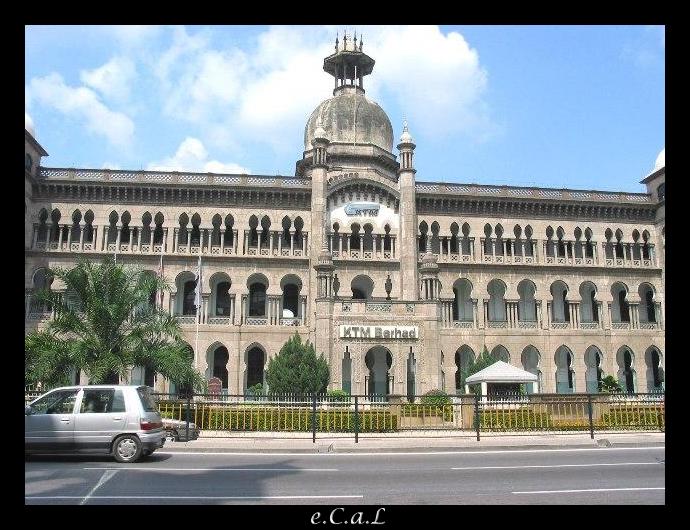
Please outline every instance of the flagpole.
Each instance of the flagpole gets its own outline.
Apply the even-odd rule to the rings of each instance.
[[[202,281],[201,268],[201,255],[199,255],[198,265],[198,269],[197,274],[198,276],[196,288],[197,291],[196,296],[196,322],[195,345],[195,355],[198,355],[198,345],[199,323],[200,318],[201,296],[201,285]]]

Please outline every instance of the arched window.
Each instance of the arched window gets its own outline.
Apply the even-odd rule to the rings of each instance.
[[[153,219],[150,212],[146,211],[142,216],[142,228],[141,241],[142,245],[147,245],[151,243],[152,232],[151,225]]]
[[[231,316],[231,301],[229,291],[232,282],[226,281],[221,281],[216,284],[215,301],[215,316]]]
[[[474,318],[473,307],[473,302],[471,298],[472,284],[466,279],[458,279],[453,285],[454,300],[453,309],[453,321],[473,322]]]
[[[122,215],[121,222],[122,220],[122,225],[120,233],[120,243],[125,244],[129,244],[131,240],[131,231],[129,225],[131,221],[131,214],[126,210]]]
[[[534,284],[531,280],[523,279],[518,285],[518,292],[519,296],[518,307],[518,320],[522,322],[536,322],[537,320],[536,302],[535,297],[536,288]]]
[[[191,222],[192,224],[191,239],[190,246],[200,246],[201,234],[200,229],[201,219],[200,214],[196,213],[192,217]]]
[[[455,353],[455,358],[456,372],[455,379],[456,393],[463,394],[466,376],[466,372],[475,359],[474,351],[468,345],[462,345]]]
[[[450,253],[455,254],[459,253],[459,244],[458,239],[459,227],[457,223],[453,222],[450,227],[451,235],[449,243],[450,249]]]
[[[612,285],[611,291],[613,298],[613,302],[611,308],[611,314],[612,322],[617,323],[626,322],[630,322],[629,307],[627,299],[627,290],[626,286],[619,282],[617,282]]]
[[[30,154],[27,153],[25,156],[25,170],[31,172],[33,164],[33,160]]]
[[[253,316],[262,317],[266,315],[266,285],[256,282],[250,285],[249,290],[249,317]]]
[[[162,245],[164,238],[164,228],[163,230],[164,217],[162,213],[158,212],[154,218],[155,227],[153,231],[153,245]]]
[[[258,224],[258,218],[254,215],[250,216],[249,225],[250,229],[249,231],[249,235],[248,239],[249,247],[258,247],[258,234],[257,230]]]
[[[183,289],[183,301],[182,314],[187,316],[196,314],[195,298],[196,298],[196,280],[189,280],[184,283]]]
[[[591,281],[585,281],[580,286],[579,290],[581,298],[580,311],[580,321],[583,323],[591,323],[599,321],[598,308],[598,302],[596,299],[596,287]]]
[[[260,347],[256,346],[251,349],[247,352],[246,385],[246,390],[258,384],[264,384],[265,353]]]
[[[500,280],[494,279],[489,282],[487,290],[490,296],[488,307],[488,318],[490,322],[504,322],[507,320],[506,315],[506,304],[505,299],[506,285]]]
[[[573,393],[575,390],[574,386],[575,374],[573,367],[573,358],[572,353],[569,348],[563,345],[558,348],[555,354],[556,372],[556,393]]]
[[[640,285],[638,292],[640,297],[639,316],[640,323],[641,322],[655,323],[657,321],[656,316],[654,296],[654,291],[650,284],[644,283]]]
[[[665,201],[665,183],[661,183],[657,188],[657,195],[659,202],[664,201]]]
[[[551,317],[553,322],[570,322],[569,305],[567,298],[568,286],[562,281],[558,280],[553,283],[550,290],[552,295],[552,313]]]
[[[359,299],[363,300],[367,300],[371,299],[374,285],[372,279],[365,275],[358,275],[352,280],[351,284],[352,296],[353,300]]]
[[[351,225],[350,248],[352,250],[360,250],[360,226],[358,223],[354,223]]]
[[[225,226],[224,243],[225,248],[233,248],[234,242],[234,233],[233,229],[234,223],[234,219],[232,215],[228,214],[225,218],[224,222]]]
[[[189,218],[186,213],[182,213],[179,218],[178,245],[188,245],[188,232],[187,227],[189,223]]]
[[[261,227],[262,229],[260,239],[260,248],[268,248],[270,245],[270,240],[271,234],[270,230],[271,222],[268,216],[263,216],[261,220]]]
[[[426,252],[427,246],[427,240],[428,226],[426,222],[422,221],[419,226],[418,247],[419,252]]]

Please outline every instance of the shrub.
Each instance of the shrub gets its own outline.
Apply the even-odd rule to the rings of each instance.
[[[339,389],[333,389],[327,391],[327,396],[329,404],[335,404],[340,403],[349,404],[351,398],[350,394],[343,390]]]
[[[533,430],[548,429],[553,426],[549,413],[543,412],[535,412],[534,410],[524,408],[522,409],[499,409],[485,410],[481,411],[480,416],[481,420],[480,427],[482,429],[503,431],[512,430]]]
[[[445,391],[434,389],[427,392],[423,395],[421,399],[421,403],[425,405],[446,405],[452,403],[451,399]]]
[[[222,406],[193,403],[190,412],[190,418],[200,429],[238,431],[294,431],[307,432],[312,430],[312,411],[305,407],[258,407],[250,404],[246,405]],[[343,408],[334,410],[317,410],[316,415],[317,430],[321,432],[355,432],[355,414],[353,410]],[[375,410],[359,411],[359,432],[393,432],[398,430],[397,417],[388,410]],[[174,403],[161,403],[161,410],[166,411],[175,419],[185,420],[185,407]]]
[[[281,348],[278,354],[269,361],[266,374],[267,383],[272,392],[282,394],[293,393],[302,394],[321,393],[326,390],[330,375],[328,365],[323,355],[317,357],[314,347],[309,341],[303,344],[299,335],[295,333]]]
[[[428,417],[432,416],[443,417],[443,421],[453,421],[453,405],[436,405],[414,404],[403,404],[401,408],[401,417]]]

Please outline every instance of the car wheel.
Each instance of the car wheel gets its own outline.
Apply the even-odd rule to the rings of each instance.
[[[133,435],[124,435],[115,440],[113,451],[113,456],[118,462],[125,463],[131,463],[136,461],[141,457],[143,450],[141,442],[137,436]]]

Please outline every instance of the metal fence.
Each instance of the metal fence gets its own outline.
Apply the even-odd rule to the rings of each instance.
[[[507,396],[451,395],[446,398],[423,396],[390,396],[369,395],[339,396],[290,394],[286,395],[235,395],[197,394],[184,396],[154,392],[162,417],[194,422],[204,436],[232,437],[244,432],[280,432],[311,433],[314,442],[318,433],[348,433],[358,441],[359,433],[379,433],[418,434],[423,431],[466,433],[480,439],[481,433],[567,433],[589,432],[593,439],[595,432],[640,431],[665,431],[665,394],[538,394]]]

